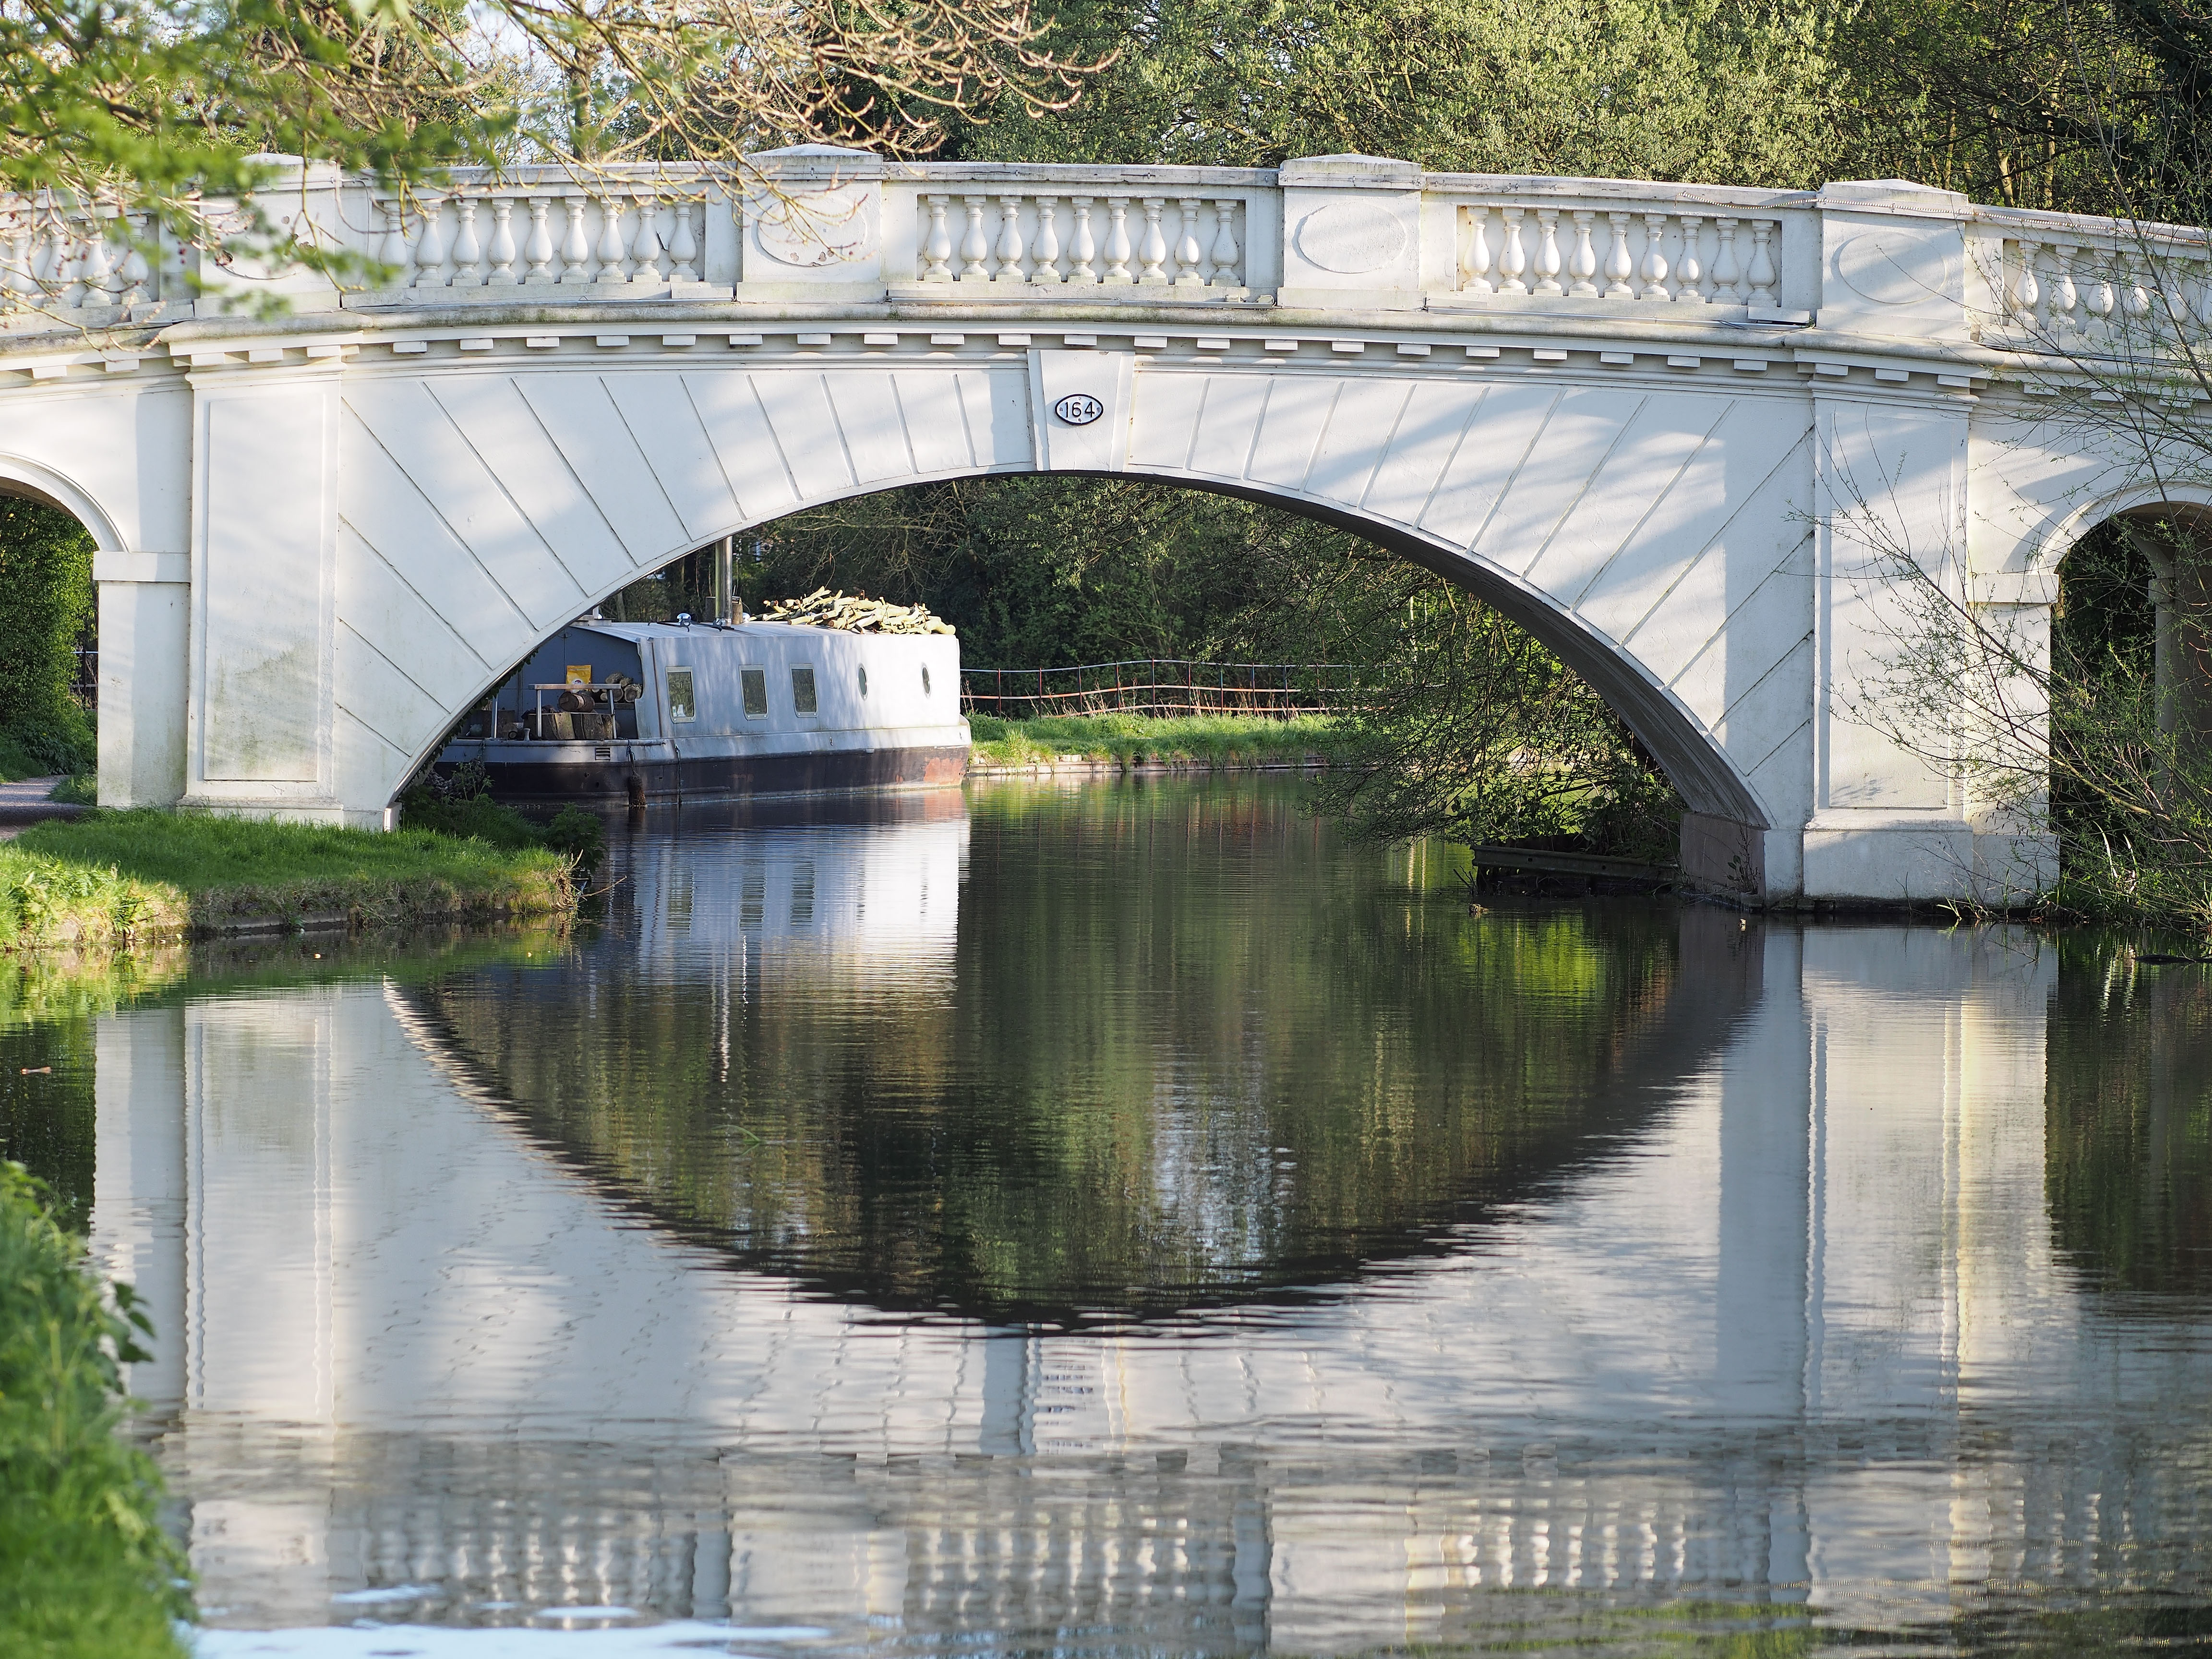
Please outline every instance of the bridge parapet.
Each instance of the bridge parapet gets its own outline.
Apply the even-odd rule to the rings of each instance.
[[[1277,169],[889,161],[864,152],[809,145],[724,164],[458,170],[438,188],[393,192],[323,166],[280,171],[261,202],[281,234],[382,271],[353,288],[297,258],[151,246],[145,216],[40,201],[0,204],[0,328],[14,334],[220,316],[278,301],[295,313],[519,303],[942,304],[1195,307],[1245,317],[1280,310],[1425,311],[1468,321],[1485,317],[1793,327],[2018,351],[2118,349],[2172,327],[2212,325],[2212,251],[2197,229],[1973,206],[1960,196],[1891,181],[1832,185],[1814,193],[1620,180],[1424,173],[1412,163],[1364,156],[1306,157]]]

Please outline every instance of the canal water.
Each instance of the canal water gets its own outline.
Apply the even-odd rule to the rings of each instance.
[[[2111,942],[2000,930],[1771,920],[1673,901],[1490,899],[1474,911],[1443,850],[1358,848],[1306,811],[1291,780],[984,784],[924,797],[659,815],[615,830],[604,918],[574,928],[210,966],[103,1011],[58,1009],[5,1033],[9,1131],[87,1220],[100,1265],[137,1283],[160,1326],[155,1358],[131,1372],[191,1553],[209,1656],[1357,1654],[2212,1651],[2212,999],[2203,969],[2138,966]]]

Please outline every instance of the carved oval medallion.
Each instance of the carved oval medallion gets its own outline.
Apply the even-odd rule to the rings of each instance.
[[[1838,276],[1859,296],[1878,305],[1900,307],[1958,296],[1957,266],[1942,244],[1906,234],[1868,230],[1851,236],[1837,248],[1832,259]]]
[[[753,214],[756,240],[763,253],[782,264],[804,270],[867,259],[876,250],[876,226],[872,198],[862,186],[848,185],[763,200],[756,204]]]
[[[1088,394],[1070,394],[1059,399],[1053,406],[1054,414],[1062,422],[1072,426],[1085,426],[1100,419],[1105,412],[1105,406],[1102,400]]]
[[[1393,264],[1404,252],[1407,239],[1407,228],[1398,217],[1380,205],[1360,202],[1339,202],[1326,205],[1304,216],[1297,228],[1297,244],[1300,253],[1313,264],[1338,274],[1358,275]]]

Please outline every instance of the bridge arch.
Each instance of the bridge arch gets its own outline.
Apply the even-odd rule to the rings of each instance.
[[[733,365],[672,350],[607,372],[588,358],[390,374],[277,393],[269,413],[295,433],[320,417],[336,437],[329,633],[331,729],[324,755],[298,722],[255,721],[284,702],[264,689],[199,742],[195,802],[251,810],[271,795],[265,763],[325,780],[339,816],[373,818],[455,720],[558,628],[625,585],[705,544],[809,507],[912,484],[1000,474],[1120,476],[1265,501],[1350,530],[1468,589],[1543,640],[1602,695],[1661,762],[1686,800],[1698,854],[1737,887],[1762,884],[1768,836],[1802,793],[1811,747],[1808,421],[1802,400],[1615,377],[1610,383],[1510,385],[1424,364],[1146,360],[1127,351],[992,349],[758,351]],[[262,561],[250,610],[227,600],[220,568],[197,575],[208,683],[251,686],[275,659]],[[1082,429],[1054,423],[1048,398],[1059,382],[1097,392],[1109,412]],[[303,646],[311,595],[293,598]],[[222,616],[252,619],[226,639]]]

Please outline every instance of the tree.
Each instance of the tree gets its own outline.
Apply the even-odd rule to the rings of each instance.
[[[278,232],[250,193],[277,175],[267,158],[289,155],[374,172],[387,187],[430,180],[454,164],[547,159],[583,168],[639,159],[732,161],[777,143],[861,141],[898,154],[931,150],[953,113],[1063,108],[1096,65],[1056,56],[1028,0],[22,0],[0,10],[0,187],[19,193],[14,229],[54,209],[126,217],[116,234],[151,251],[150,218],[185,244],[228,254],[267,249]],[[287,255],[309,265],[346,268],[359,259],[288,244]]]

